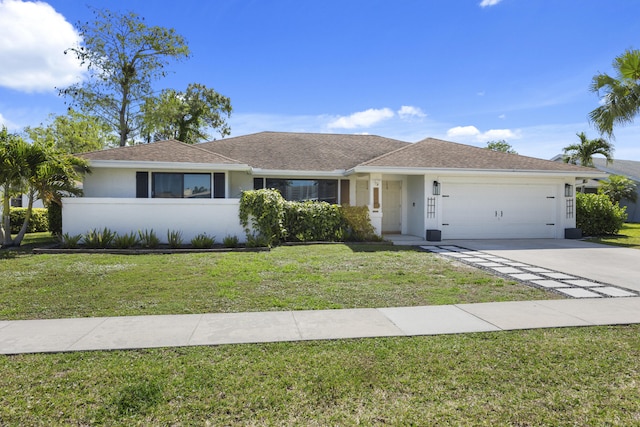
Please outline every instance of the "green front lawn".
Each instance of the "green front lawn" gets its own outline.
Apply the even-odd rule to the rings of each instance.
[[[588,241],[598,243],[640,249],[640,223],[625,223],[622,228],[616,236],[610,236],[595,238],[589,238]]]
[[[269,252],[244,252],[155,255],[63,254],[34,255],[17,251],[3,252],[0,262],[0,319],[19,319],[217,312],[324,309],[426,305],[559,298],[558,295],[529,287],[415,249],[381,245],[326,244],[322,245],[278,247]]]
[[[19,426],[105,425],[114,426],[260,425],[343,426],[357,425],[614,426],[640,426],[640,325],[628,326],[554,329],[423,337],[348,340],[129,351],[97,352],[0,357],[0,425]]]

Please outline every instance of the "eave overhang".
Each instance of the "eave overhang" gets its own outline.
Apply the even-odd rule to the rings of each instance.
[[[208,171],[243,171],[248,172],[252,169],[247,164],[228,164],[224,163],[220,164],[208,163],[169,162],[147,161],[104,160],[89,160],[90,167],[97,168],[130,169],[161,170],[179,170],[183,171],[187,170]]]
[[[472,169],[450,168],[417,168],[366,166],[357,166],[345,172],[346,176],[358,173],[373,173],[403,175],[427,175],[450,176],[494,176],[517,175],[520,177],[534,177],[575,178],[579,179],[598,178],[606,178],[607,174],[597,170],[585,172],[581,171],[540,170],[500,169]]]

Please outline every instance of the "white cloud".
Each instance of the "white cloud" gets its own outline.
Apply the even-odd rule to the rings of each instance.
[[[506,114],[502,114],[498,116],[498,118],[503,119],[507,118],[506,117]]]
[[[457,126],[459,127],[450,128],[447,132],[447,137],[452,138],[456,138],[470,140],[478,142],[483,142],[491,140],[514,139],[520,138],[520,131],[513,131],[509,129],[491,129],[485,132],[482,132],[474,126]]]
[[[409,120],[413,118],[423,118],[427,116],[420,108],[412,106],[401,106],[400,110],[397,112],[400,118],[404,120]]]
[[[9,131],[13,131],[17,130],[19,126],[7,119],[0,112],[0,129],[2,126],[6,126]]]
[[[64,50],[79,43],[80,36],[69,22],[46,3],[37,1],[0,0],[0,86],[26,92],[41,92],[53,90],[57,86],[66,86],[78,81],[83,72],[79,63],[73,55],[65,55]]]
[[[328,128],[333,128],[352,129],[360,127],[369,127],[394,116],[394,112],[388,108],[384,108],[382,109],[369,109],[365,111],[353,113],[349,116],[341,116],[328,124]]]
[[[503,0],[482,0],[480,4],[480,7],[485,7],[492,6],[496,5],[502,1]]]
[[[452,138],[459,137],[472,137],[482,134],[475,126],[458,126],[453,128],[452,128],[447,131],[447,136]]]

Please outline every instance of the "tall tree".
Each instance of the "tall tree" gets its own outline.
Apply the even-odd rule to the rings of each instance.
[[[614,148],[611,143],[602,138],[588,139],[584,132],[581,132],[576,134],[580,139],[580,143],[576,144],[572,144],[564,148],[564,157],[563,159],[566,163],[577,164],[588,167],[594,167],[593,160],[593,155],[603,155],[608,162],[612,162]]]
[[[166,67],[171,61],[188,57],[189,50],[184,38],[176,33],[174,29],[146,25],[143,19],[133,13],[122,14],[105,9],[94,9],[94,22],[78,23],[78,29],[84,41],[84,46],[72,47],[66,51],[75,54],[80,61],[87,66],[89,73],[88,80],[60,90],[61,94],[70,98],[81,111],[99,116],[113,127],[119,136],[119,145],[124,146],[135,137],[141,114],[140,107],[144,100],[152,95],[152,83],[166,75]]]
[[[632,202],[637,202],[637,184],[632,180],[624,176],[618,175],[610,175],[607,180],[601,182],[600,186],[597,193],[606,195],[614,203],[618,203],[624,199],[626,199]]]
[[[32,141],[48,142],[53,144],[56,148],[68,153],[79,153],[100,150],[109,146],[118,145],[118,140],[114,135],[109,125],[98,117],[85,115],[79,112],[70,109],[66,115],[49,116],[51,121],[49,124],[25,128],[25,132]]]
[[[491,150],[496,151],[514,154],[518,154],[517,153],[509,143],[508,143],[504,140],[499,140],[497,141],[489,141],[487,142],[487,146],[486,148]]]
[[[613,65],[616,75],[612,77],[604,72],[593,77],[591,90],[601,96],[601,106],[590,112],[589,117],[598,130],[612,138],[614,125],[624,125],[632,122],[635,116],[640,113],[640,50],[628,50],[614,59]]]
[[[188,85],[186,92],[179,92],[173,89],[169,89],[162,91],[159,97],[147,99],[143,107],[144,117],[144,123],[142,127],[142,134],[148,142],[166,139],[175,139],[187,143],[196,143],[210,138],[208,130],[217,130],[222,137],[231,133],[225,118],[230,116],[232,109],[230,99],[201,84],[193,83]]]

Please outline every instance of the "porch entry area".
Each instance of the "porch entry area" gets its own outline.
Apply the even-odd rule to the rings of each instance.
[[[383,214],[382,221],[382,234],[401,234],[402,228],[402,181],[396,180],[382,180],[382,210]]]

